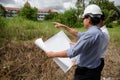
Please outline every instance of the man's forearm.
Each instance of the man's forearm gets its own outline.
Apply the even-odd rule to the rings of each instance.
[[[55,27],[58,28],[62,28],[69,32],[71,34],[76,37],[78,37],[78,31],[67,26],[63,24],[57,22],[53,22],[54,25],[55,23]]]
[[[78,37],[78,31],[67,26],[62,27],[71,34],[76,37]]]
[[[47,52],[47,56],[51,58],[60,57],[67,57],[67,51],[65,50],[66,51],[56,52]]]

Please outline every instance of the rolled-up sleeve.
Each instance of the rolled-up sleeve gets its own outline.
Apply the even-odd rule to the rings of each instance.
[[[92,43],[93,39],[94,38],[90,35],[85,35],[81,37],[76,44],[76,45],[67,50],[67,56],[71,58],[77,56],[79,54],[80,54],[89,48]]]

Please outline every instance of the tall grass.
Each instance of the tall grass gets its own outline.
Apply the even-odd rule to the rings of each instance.
[[[119,26],[112,28],[110,28],[108,29],[110,34],[110,42],[114,44],[116,46],[120,46],[120,24]]]
[[[53,35],[54,34],[60,30],[53,27],[55,26],[49,21],[33,21],[27,20],[23,18],[19,17],[13,17],[15,18],[10,18],[8,19],[4,18],[0,18],[1,19],[3,19],[0,22],[0,41],[3,40],[25,40],[23,41],[27,40],[31,40],[36,38],[43,37],[44,39],[49,37]],[[110,33],[111,39],[111,41],[115,42],[117,42],[115,41],[120,42],[120,35],[119,37],[120,31],[120,25],[117,26],[119,27],[110,28],[108,29]],[[75,28],[79,31],[85,31],[85,29],[83,28]]]
[[[58,30],[54,28],[52,23],[51,22],[43,21],[35,21],[37,22],[33,21],[27,20],[20,17],[14,17],[16,18],[4,19],[6,22],[6,24],[3,29],[2,29],[0,33],[1,33],[0,35],[0,39],[9,40],[29,40],[34,39],[40,37],[45,37],[43,38],[48,37],[49,37],[58,31]]]

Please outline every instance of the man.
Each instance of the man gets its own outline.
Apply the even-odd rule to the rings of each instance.
[[[84,16],[83,22],[85,29],[86,27],[87,31],[83,33],[79,33],[75,30],[71,29],[64,25],[58,23],[57,25],[56,23],[56,27],[60,27],[61,26],[63,27],[71,33],[73,33],[74,36],[79,36],[77,37],[81,36],[80,37],[75,45],[69,49],[64,51],[58,52],[47,52],[47,56],[52,58],[57,57],[70,57],[70,58],[74,57],[78,55],[80,55],[79,57],[79,61],[77,62],[77,66],[74,77],[74,80],[100,80],[100,73],[101,75],[100,69],[101,65],[102,67],[101,63],[101,59],[100,59],[103,49],[104,43],[105,45],[104,39],[105,41],[105,37],[101,30],[99,29],[97,25],[100,23],[100,15],[102,15],[101,11],[100,10],[98,15],[97,13],[97,15],[90,12],[88,13],[87,14],[85,10],[84,13],[85,13]]]
[[[104,66],[104,58],[107,52],[107,47],[108,47],[109,39],[110,39],[109,33],[106,27],[106,25],[104,25],[104,18],[105,18],[104,12],[101,12],[101,9],[99,8],[99,6],[96,5],[89,5],[89,6],[87,6],[87,8],[85,10],[86,13],[101,14],[99,13],[100,12],[103,14],[101,15],[101,20],[100,23],[98,25],[104,34],[104,33],[106,40],[105,42],[106,42],[105,44],[104,47],[103,46],[104,50],[103,50],[103,53],[101,55],[102,64],[103,64],[103,66],[101,67],[101,72]],[[62,24],[55,22],[55,25],[58,25],[56,26],[57,28],[62,28],[64,29],[73,35],[74,36],[78,38],[80,38],[82,34],[83,36],[84,32],[78,32],[77,30],[68,27]],[[73,60],[73,65],[76,65],[77,61],[79,61],[79,60],[77,60],[77,56],[71,60]],[[75,43],[74,42],[71,42],[71,45],[74,45]],[[98,13],[96,12],[98,10]],[[93,8],[96,8],[96,9]],[[96,10],[96,9],[98,9]],[[89,10],[91,10],[89,11]],[[85,13],[84,13],[85,14]],[[79,55],[78,55],[79,56]]]
[[[103,11],[102,13],[103,13],[101,17],[101,21],[100,21],[99,25],[98,25],[104,34],[106,39],[104,42],[106,42],[104,46],[103,47],[103,52],[101,56],[101,61],[103,65],[101,67],[101,72],[103,70],[104,64],[104,60],[105,56],[107,53],[108,44],[110,39],[110,36],[105,24],[104,25],[104,20],[105,16]]]

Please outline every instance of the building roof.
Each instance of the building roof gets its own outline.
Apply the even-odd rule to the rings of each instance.
[[[43,10],[39,9],[38,12],[50,12],[54,13],[58,11],[56,11],[51,9],[49,10]]]
[[[8,7],[4,7],[6,11],[9,10],[18,10],[16,11],[22,10],[22,8],[18,8]]]
[[[16,10],[17,11],[22,10],[22,8],[18,8],[8,7],[4,7],[6,11],[11,10]],[[50,12],[54,13],[58,11],[55,10],[51,10],[53,9],[47,10],[45,10],[39,9],[38,12]]]

